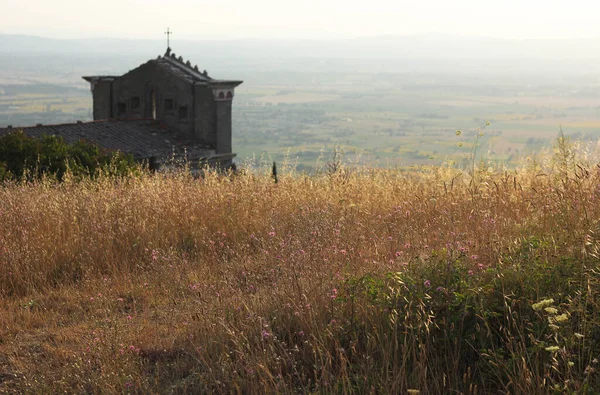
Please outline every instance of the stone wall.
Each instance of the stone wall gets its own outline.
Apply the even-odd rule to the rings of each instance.
[[[155,111],[156,117],[172,127],[187,135],[191,138],[194,134],[194,102],[193,87],[184,80],[162,70],[153,62],[149,62],[113,81],[113,98],[112,109],[114,118],[152,118]],[[153,112],[153,102],[155,107]]]
[[[217,154],[232,153],[232,100],[222,100],[216,102],[217,111],[216,146],[216,150]]]
[[[199,143],[212,147],[216,147],[216,126],[217,124],[215,103],[212,91],[213,90],[203,85],[194,85],[195,99],[194,111],[195,133],[195,137]]]
[[[99,81],[93,83],[93,88],[92,92],[93,98],[93,120],[106,120],[112,118],[111,107],[111,81]]]

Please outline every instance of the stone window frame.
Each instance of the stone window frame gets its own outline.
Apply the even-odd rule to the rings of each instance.
[[[164,109],[165,113],[170,113],[170,114],[174,113],[175,109],[175,100],[171,98],[165,98],[164,101]]]
[[[181,121],[182,120],[188,119],[189,115],[189,107],[187,106],[179,106],[178,113],[178,117]]]
[[[131,110],[134,111],[140,110],[141,106],[141,97],[139,96],[132,96],[130,100],[131,103],[130,104]]]
[[[126,117],[127,115],[127,103],[125,102],[118,102],[117,105],[117,117]]]

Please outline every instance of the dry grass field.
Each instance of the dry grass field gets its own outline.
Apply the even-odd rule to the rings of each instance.
[[[347,167],[332,163],[311,178],[283,168],[276,184],[267,171],[226,176],[210,173],[198,180],[181,173],[65,182],[6,183],[0,190],[0,393],[358,393],[485,394],[595,393],[600,390],[600,257],[600,166],[576,151],[568,141],[560,140],[553,151],[512,170],[476,166],[467,172],[448,166],[392,170]]]

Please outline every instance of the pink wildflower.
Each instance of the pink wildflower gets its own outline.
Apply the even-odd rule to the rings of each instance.
[[[330,298],[333,299],[331,300],[336,299],[338,292],[337,288],[333,288],[331,293]]]

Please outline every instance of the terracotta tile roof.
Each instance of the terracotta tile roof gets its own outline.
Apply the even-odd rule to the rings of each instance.
[[[68,144],[83,140],[93,143],[110,150],[118,150],[132,154],[137,159],[155,157],[161,159],[186,154],[190,160],[201,158],[211,157],[215,155],[214,149],[194,144],[190,139],[180,136],[160,121],[148,119],[136,119],[132,120],[110,120],[49,125],[42,125],[23,127],[0,128],[0,136],[15,131],[22,130],[29,136],[38,138],[44,135],[55,135],[63,137]]]

